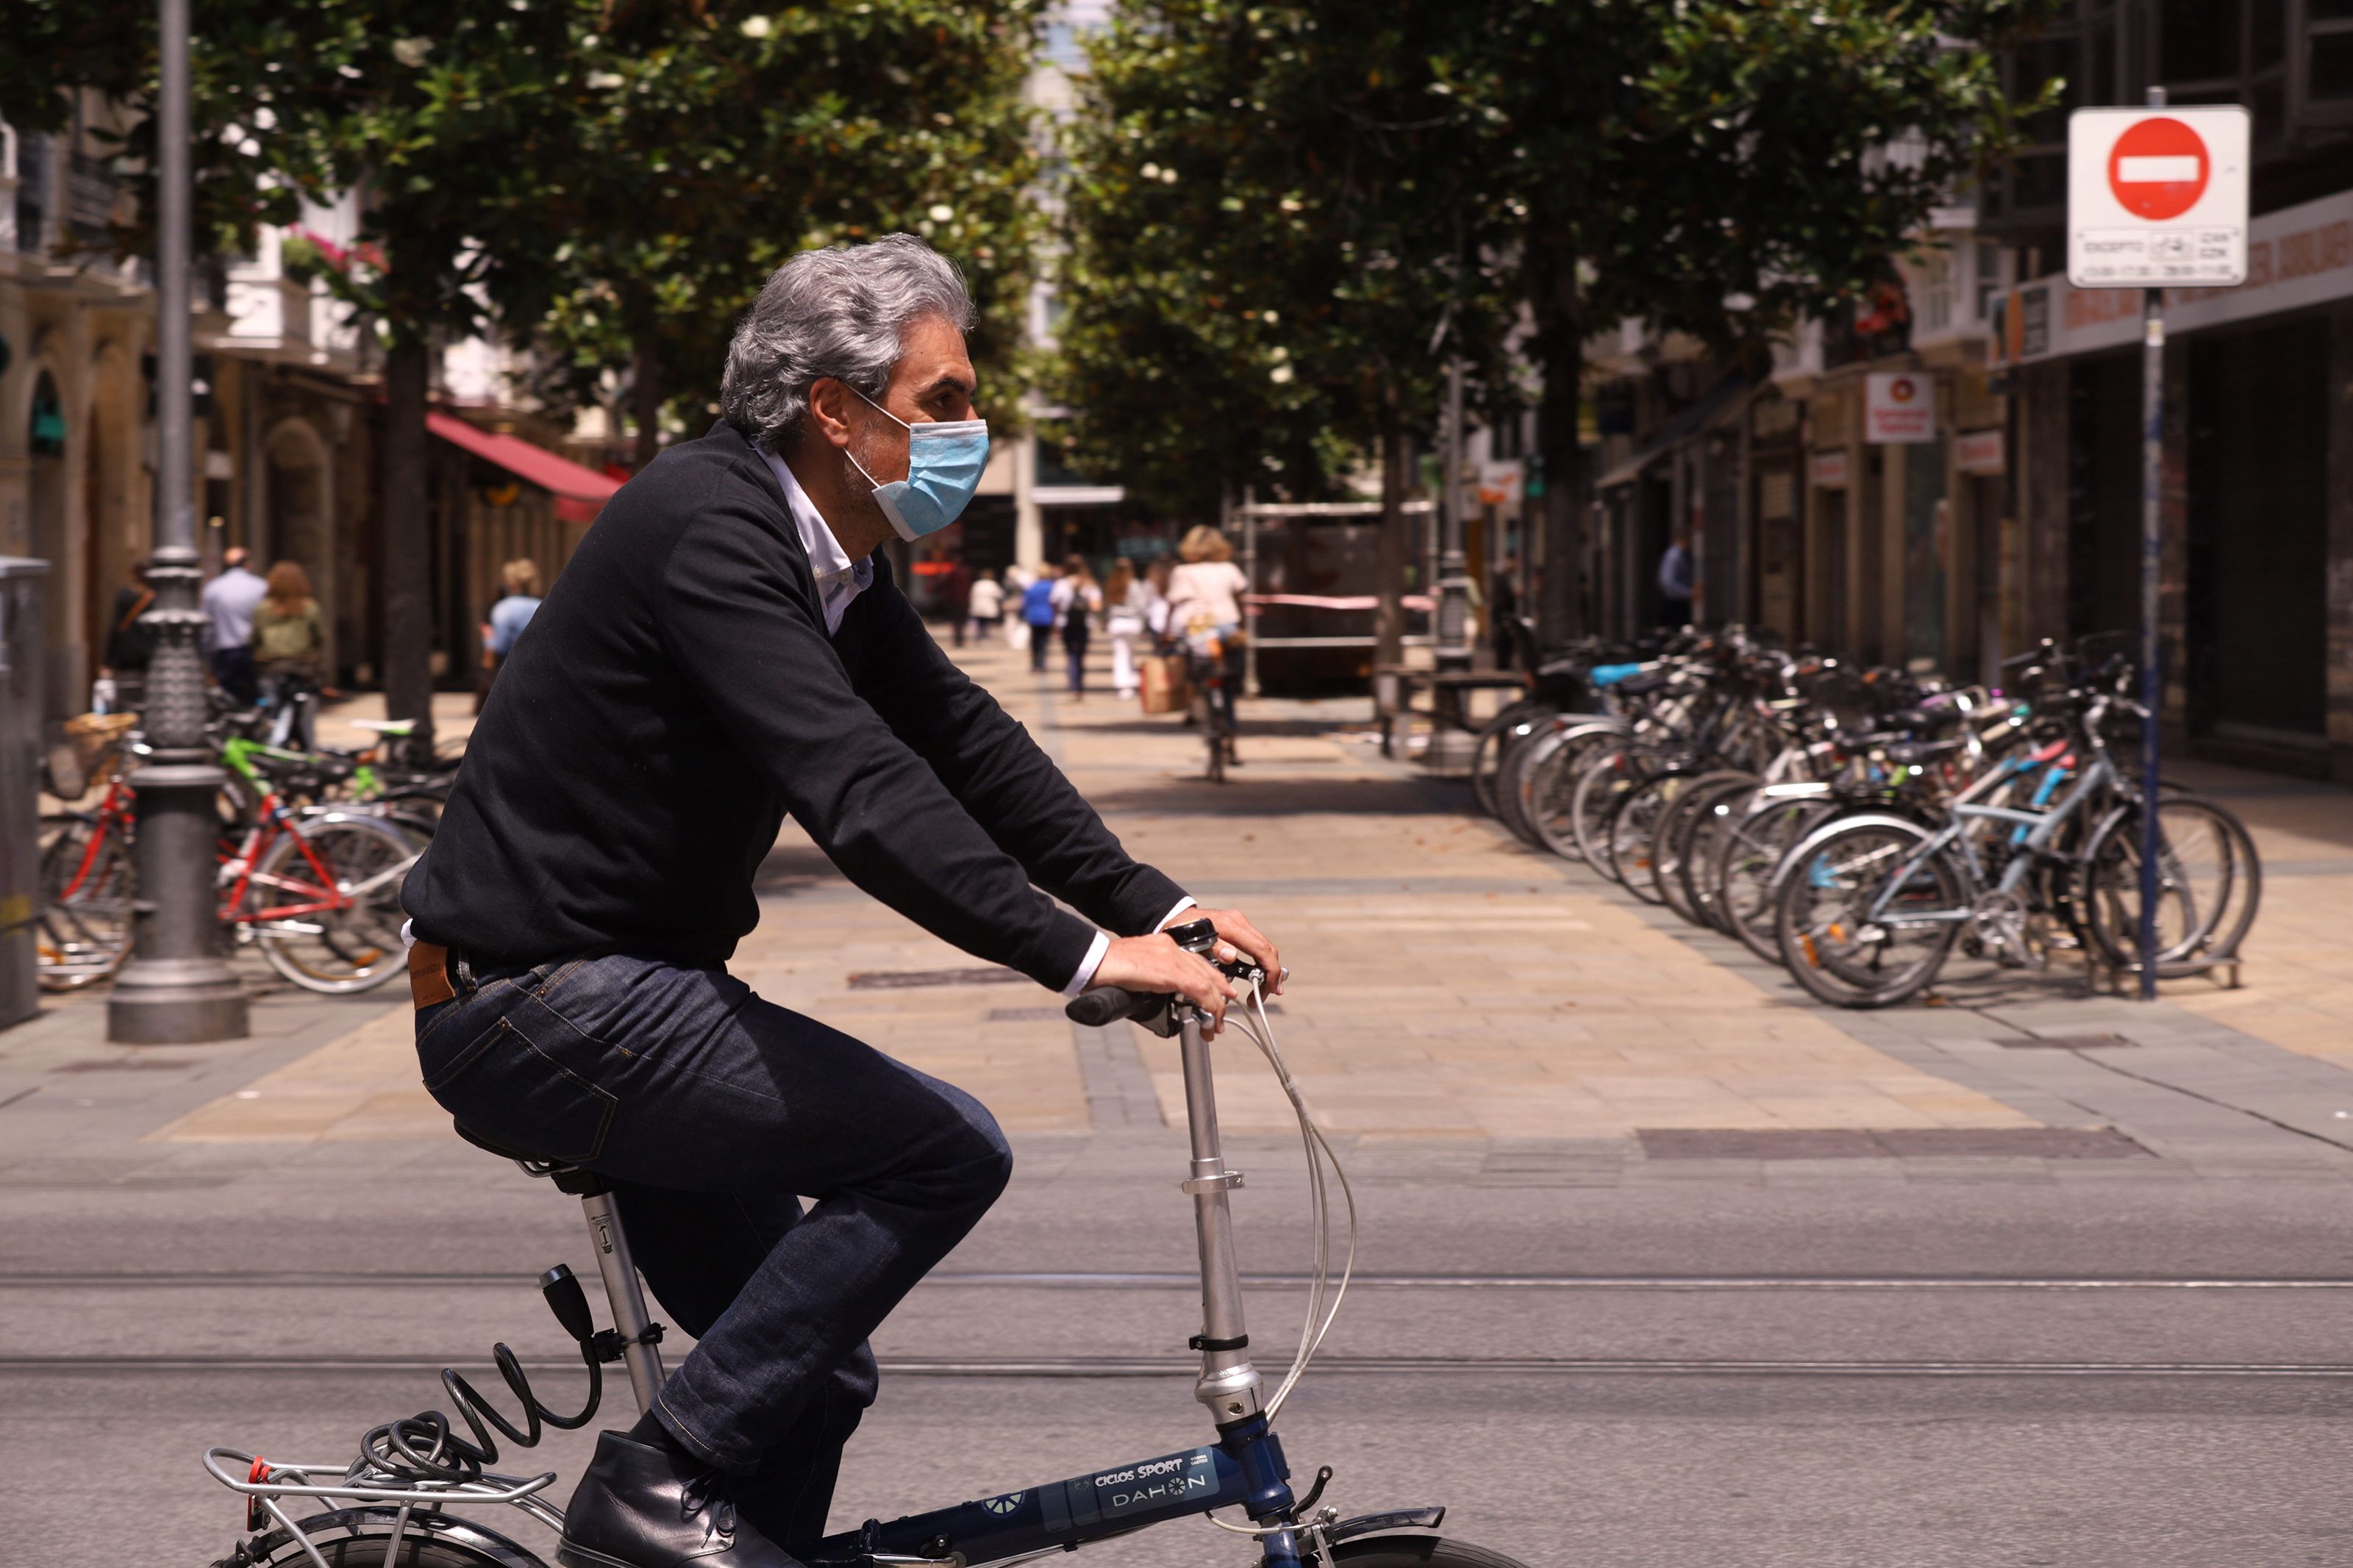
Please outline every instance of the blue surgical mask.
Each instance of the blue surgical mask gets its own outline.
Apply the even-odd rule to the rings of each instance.
[[[938,531],[955,522],[976,492],[987,461],[988,441],[987,421],[931,422],[911,426],[860,392],[871,407],[909,430],[909,472],[906,480],[880,483],[844,448],[853,467],[874,486],[873,496],[899,536],[910,542]]]

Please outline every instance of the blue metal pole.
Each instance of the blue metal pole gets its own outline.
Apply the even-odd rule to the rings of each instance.
[[[2143,804],[2140,872],[2139,994],[2144,1002],[2157,999],[2157,911],[2159,894],[2158,809],[2160,761],[2161,647],[2159,626],[2164,345],[2163,289],[2154,287],[2144,290],[2143,503],[2141,553],[2140,700],[2145,710],[2142,728]]]

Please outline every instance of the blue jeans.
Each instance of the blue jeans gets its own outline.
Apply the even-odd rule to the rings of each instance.
[[[654,1414],[685,1447],[749,1481],[733,1489],[739,1510],[791,1552],[821,1536],[842,1447],[874,1397],[877,1372],[866,1338],[902,1297],[961,1240],[1002,1191],[1011,1171],[1010,1151],[991,1115],[972,1098],[814,1020],[764,1001],[719,966],[684,968],[645,957],[618,954],[478,972],[476,991],[417,1014],[417,1045],[426,1089],[454,1116],[488,1135],[595,1169],[612,1184],[644,1278],[670,1318],[699,1342],[659,1390]],[[795,1194],[818,1200],[805,1214]]]

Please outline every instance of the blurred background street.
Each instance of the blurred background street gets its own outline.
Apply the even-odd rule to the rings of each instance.
[[[532,1279],[591,1259],[575,1202],[460,1140],[418,1081],[400,902],[511,656],[617,492],[717,421],[730,337],[777,267],[808,249],[917,235],[967,282],[987,467],[954,524],[875,552],[945,650],[1028,728],[1137,857],[1273,934],[1294,974],[1271,1021],[1359,1205],[1359,1279],[1282,1436],[1344,1513],[1443,1503],[1451,1533],[1526,1563],[2131,1568],[2353,1563],[2340,1481],[2353,1448],[2353,10],[2345,0],[884,0],[784,7],[734,0],[15,0],[0,8],[0,1568],[223,1558],[243,1508],[196,1465],[208,1444],[341,1468],[371,1425],[448,1404],[440,1367],[489,1385],[504,1340],[558,1408],[581,1380]],[[788,818],[733,967],[759,992],[976,1094],[1017,1148],[1008,1196],[878,1336],[884,1392],[849,1453],[834,1527],[1039,1483],[1200,1440],[1186,1338],[1200,1330],[1176,1048],[1134,1026],[1077,1026],[1056,996],[934,939],[853,886]],[[1218,1052],[1254,1342],[1271,1369],[1293,1345],[1314,1238],[1292,1110],[1254,1053],[1229,1035]],[[1135,1568],[1250,1560],[1241,1539],[1187,1520],[1089,1549]],[[2075,114],[2125,108],[2158,122],[2161,156],[2071,153]],[[2092,244],[2156,258],[2148,288],[2080,286]],[[591,1442],[560,1432],[502,1468],[575,1477]],[[553,1533],[517,1513],[487,1521],[552,1561]],[[2082,187],[2148,224],[2094,231]],[[2236,283],[2164,265],[2238,257]],[[635,1416],[617,1372],[598,1425]]]

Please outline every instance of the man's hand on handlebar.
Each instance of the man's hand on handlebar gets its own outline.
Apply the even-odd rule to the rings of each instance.
[[[1250,961],[1265,973],[1264,992],[1270,996],[1280,994],[1287,972],[1283,969],[1276,945],[1263,934],[1238,910],[1213,910],[1196,908],[1184,910],[1177,922],[1204,918],[1211,921],[1220,941],[1215,954],[1219,961],[1229,963],[1239,958]]]
[[[1115,985],[1136,994],[1174,994],[1193,1004],[1210,1017],[1205,1031],[1213,1035],[1221,1027],[1227,1004],[1240,997],[1242,990],[1203,957],[1182,949],[1166,933],[1112,939],[1090,985]]]

